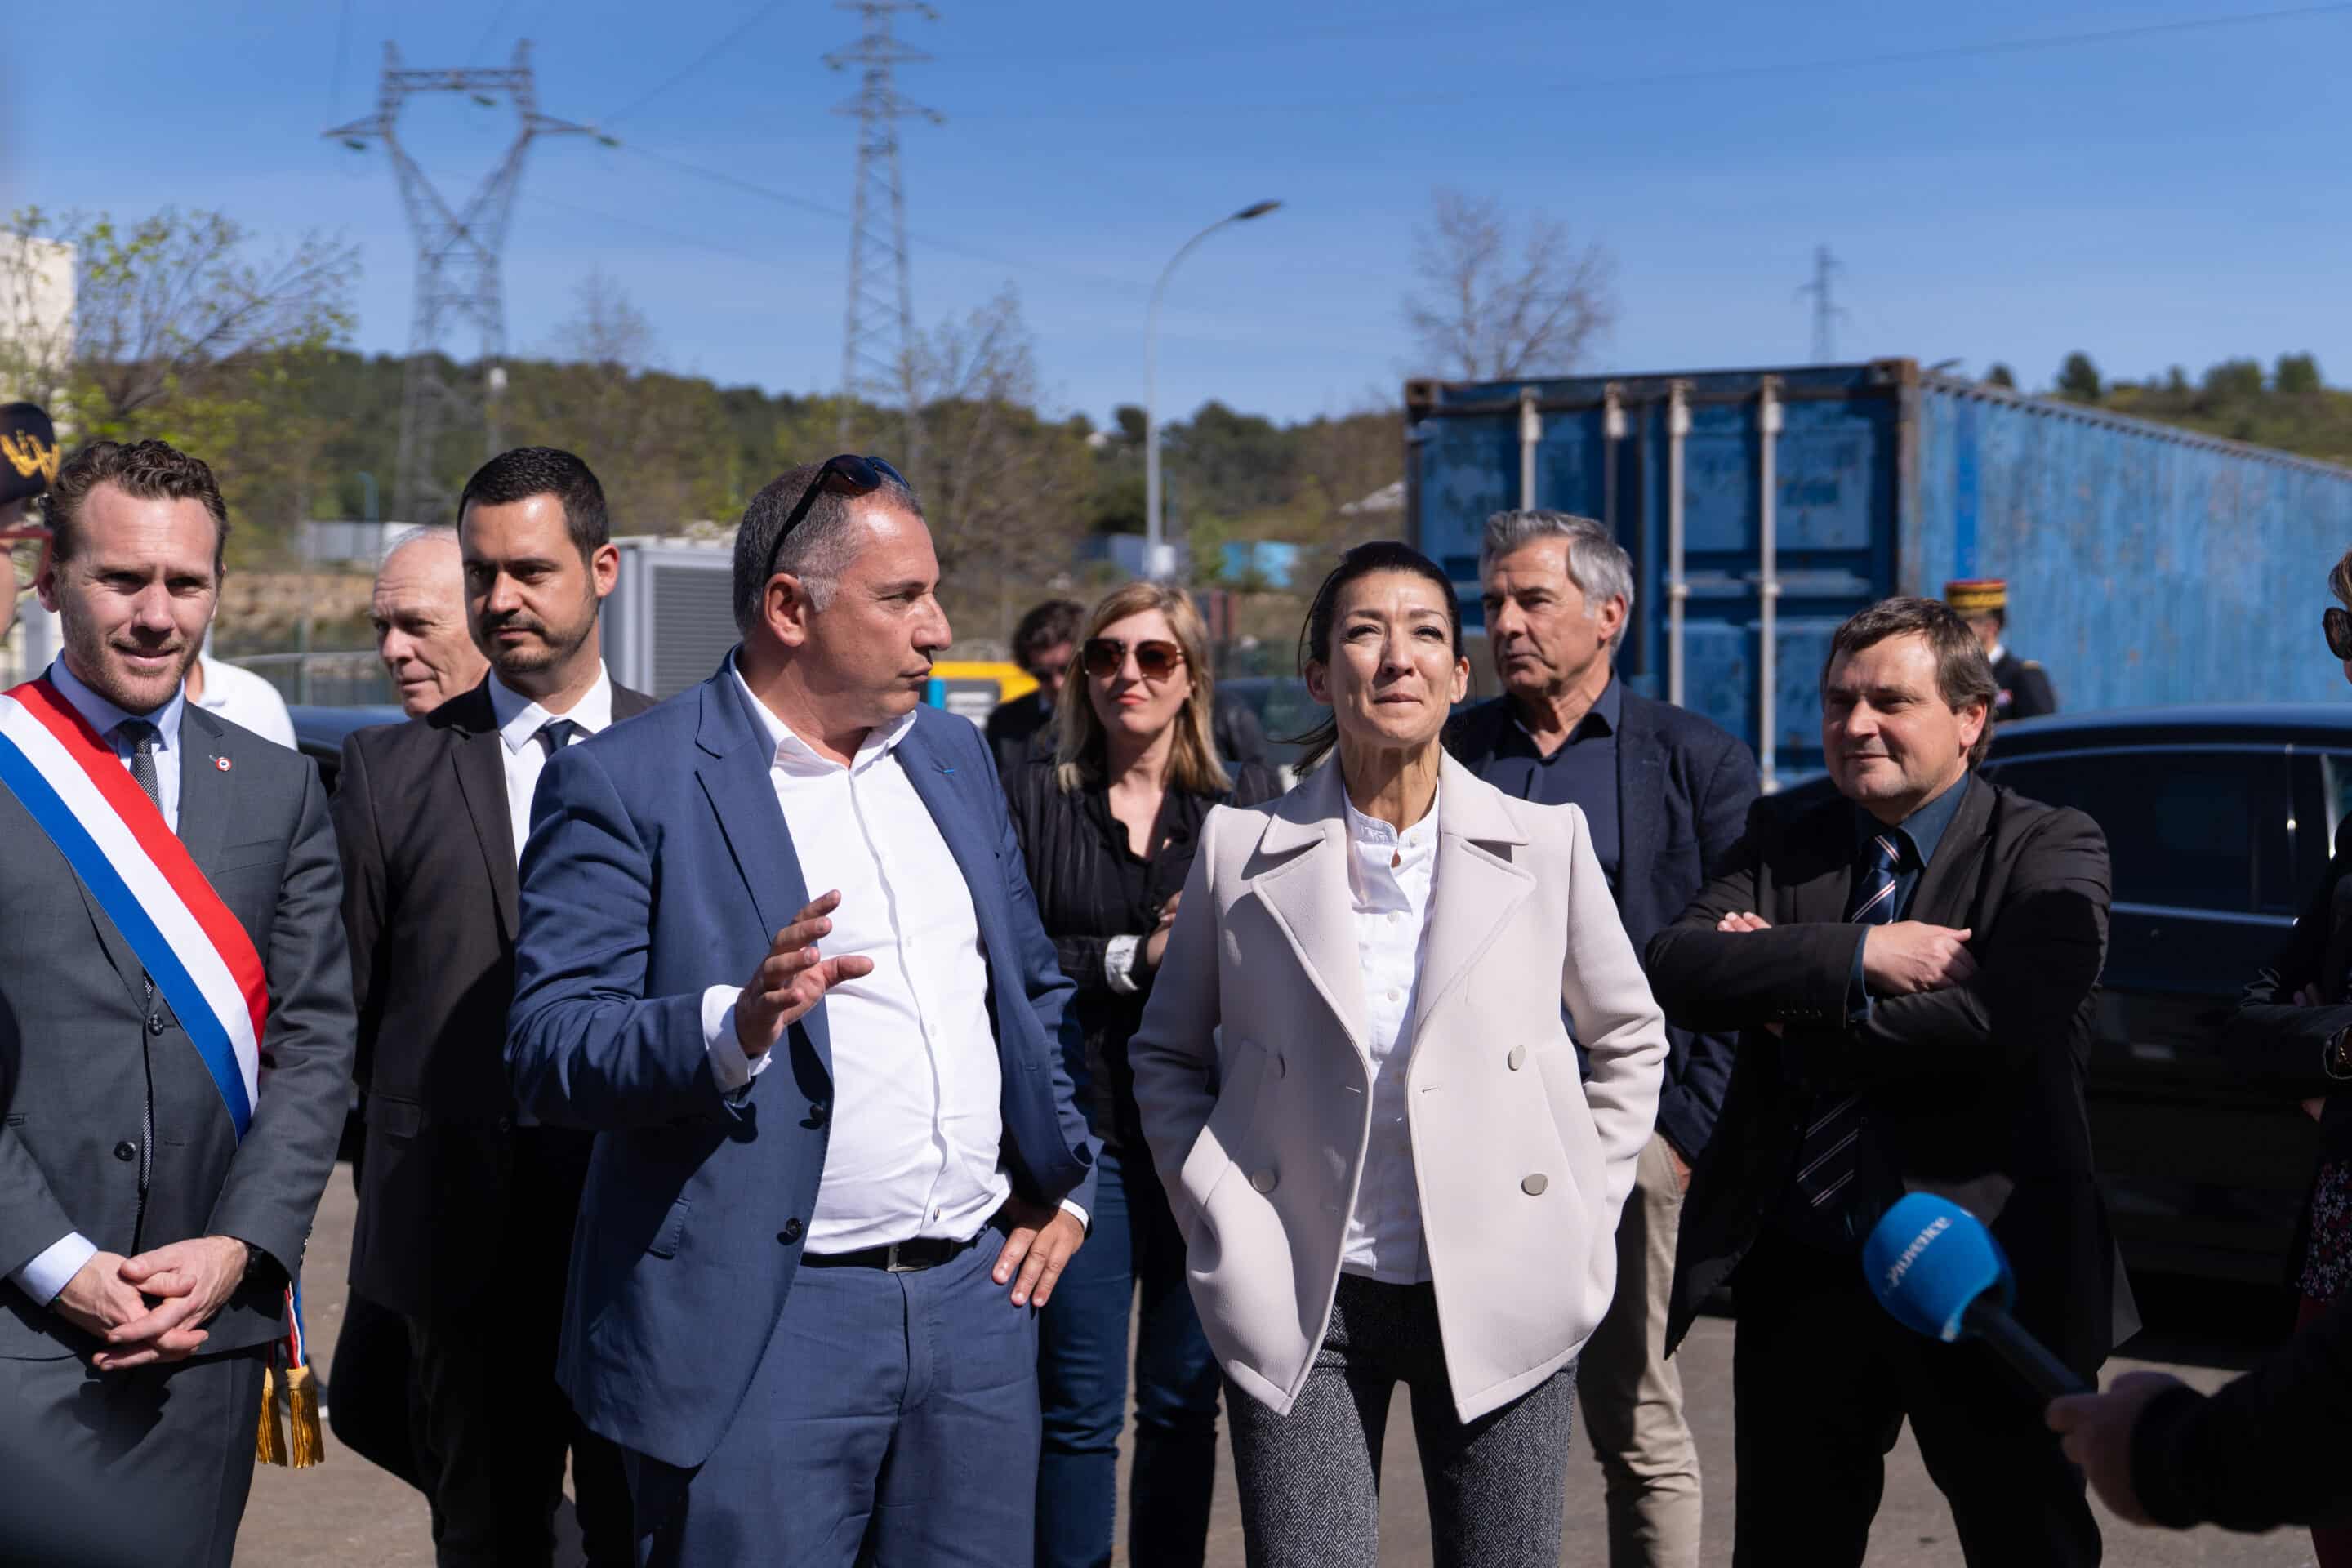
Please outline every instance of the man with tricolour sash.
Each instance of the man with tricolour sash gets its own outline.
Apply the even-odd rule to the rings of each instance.
[[[314,764],[186,701],[180,689],[216,605],[228,518],[209,468],[161,442],[92,444],[62,467],[50,499],[51,550],[37,590],[60,620],[64,653],[43,675],[0,696],[0,1545],[11,1561],[89,1563],[230,1563],[257,1446],[314,1458],[316,1413],[291,1289],[343,1121],[354,1026],[335,846]],[[291,1438],[275,1418],[292,1388]]]

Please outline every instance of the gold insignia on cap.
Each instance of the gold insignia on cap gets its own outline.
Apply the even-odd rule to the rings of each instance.
[[[30,478],[37,472],[48,485],[55,483],[61,463],[60,447],[55,443],[44,445],[37,436],[26,431],[20,435],[0,435],[0,453],[21,478]]]
[[[1979,615],[2006,610],[2007,586],[2005,579],[1971,579],[1947,582],[1943,597],[1950,606],[1963,616]]]

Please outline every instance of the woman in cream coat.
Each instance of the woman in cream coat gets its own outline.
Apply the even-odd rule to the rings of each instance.
[[[1402,544],[1352,550],[1318,592],[1301,649],[1311,693],[1332,708],[1335,758],[1277,802],[1209,816],[1150,1006],[1129,1048],[1142,1126],[1188,1248],[1187,1278],[1225,1377],[1249,1562],[1256,1568],[1375,1561],[1379,1447],[1394,1385],[1409,1387],[1439,1564],[1557,1564],[1577,1352],[1601,1320],[1614,1289],[1614,1228],[1654,1119],[1666,1047],[1662,1016],[1618,920],[1580,810],[1507,798],[1444,756],[1439,733],[1468,680],[1456,595],[1438,566]],[[1570,1029],[1589,1051],[1593,1077],[1581,1084]]]

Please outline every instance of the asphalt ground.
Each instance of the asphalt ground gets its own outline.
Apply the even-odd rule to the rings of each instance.
[[[326,1465],[301,1472],[264,1467],[257,1471],[236,1559],[238,1568],[335,1564],[341,1568],[428,1568],[434,1560],[425,1504],[411,1489],[332,1442]],[[2285,1331],[2286,1308],[2274,1293],[2203,1289],[2145,1280],[2142,1307],[2154,1328],[2106,1369],[2110,1375],[2142,1366],[2168,1371],[2207,1389],[2219,1386]],[[1732,1521],[1731,1322],[1711,1318],[1699,1322],[1678,1356],[1705,1477],[1706,1563],[1727,1563]],[[1886,1488],[1867,1560],[1873,1568],[1958,1568],[1963,1562],[1948,1517],[1906,1431],[1888,1462]],[[2307,1536],[2293,1530],[2247,1537],[2210,1529],[2179,1534],[2137,1530],[2101,1512],[2109,1563],[2126,1568],[2225,1565],[2229,1568],[2307,1568],[2314,1561]],[[310,1249],[304,1291],[314,1352],[320,1366],[331,1363],[347,1295],[343,1281],[355,1202],[346,1169],[329,1186]],[[1398,1399],[1389,1436],[1381,1526],[1381,1564],[1428,1563],[1428,1526],[1404,1401]],[[1606,1563],[1601,1472],[1580,1432],[1568,1474],[1565,1563],[1583,1568]],[[1221,1470],[1210,1538],[1211,1568],[1241,1568],[1244,1557],[1228,1459]],[[559,1564],[577,1563],[576,1538],[567,1531]]]

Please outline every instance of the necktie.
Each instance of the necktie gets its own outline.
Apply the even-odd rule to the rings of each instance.
[[[118,726],[118,732],[133,746],[130,767],[131,776],[160,811],[162,807],[156,757],[160,741],[160,731],[151,721],[139,719],[127,719]]]
[[[1800,1145],[1796,1182],[1801,1230],[1839,1243],[1854,1238],[1849,1217],[1871,1224],[1877,1215],[1858,1214],[1854,1184],[1863,1165],[1860,1145],[1863,1134],[1862,1097],[1857,1093],[1815,1096]],[[1867,925],[1893,924],[1895,913],[1897,878],[1903,857],[1895,836],[1890,831],[1874,836],[1854,889],[1850,921]]]
[[[548,720],[534,734],[533,739],[539,742],[546,755],[551,758],[554,752],[569,744],[575,734],[582,732],[583,727],[575,721],[560,718]]]

